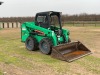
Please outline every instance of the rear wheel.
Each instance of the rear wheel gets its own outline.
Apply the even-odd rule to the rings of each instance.
[[[41,40],[39,44],[39,49],[40,49],[42,53],[46,54],[50,54],[52,49],[52,42],[49,38],[45,38]]]
[[[25,42],[25,45],[27,50],[34,51],[36,49],[37,45],[35,38],[30,37],[29,36]]]

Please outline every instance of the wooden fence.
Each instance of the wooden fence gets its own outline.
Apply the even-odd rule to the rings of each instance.
[[[93,26],[98,27],[99,26],[100,28],[100,23],[97,22],[93,23],[87,23],[83,22],[79,23],[73,22],[70,23],[66,22],[67,23],[63,23],[63,25],[70,26],[84,26],[82,27],[87,26]],[[18,22],[0,22],[0,28],[20,28],[22,23]]]
[[[71,26],[83,26],[81,27],[87,26],[91,26],[98,27],[99,26],[100,28],[100,21],[67,21],[62,23],[64,24],[62,25]]]
[[[19,22],[0,22],[0,28],[20,28],[21,27],[21,23]]]

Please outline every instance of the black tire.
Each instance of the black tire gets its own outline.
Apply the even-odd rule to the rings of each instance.
[[[45,38],[41,40],[39,44],[39,48],[42,53],[45,54],[50,54],[52,50],[52,42],[49,38]]]
[[[31,37],[28,37],[26,41],[25,40],[25,45],[27,50],[32,51],[36,50],[37,44],[36,39]]]

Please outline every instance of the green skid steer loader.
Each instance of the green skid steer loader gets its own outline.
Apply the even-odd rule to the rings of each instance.
[[[35,22],[26,22],[21,25],[21,41],[25,43],[26,48],[31,51],[37,50],[39,48],[42,53],[47,54],[51,54],[52,57],[55,58],[66,61],[70,62],[77,59],[87,55],[91,54],[91,51],[80,42],[79,41],[75,42],[71,42],[70,38],[69,37],[69,30],[62,29],[61,22],[61,12],[47,11],[49,12],[41,12],[36,14],[35,18]]]

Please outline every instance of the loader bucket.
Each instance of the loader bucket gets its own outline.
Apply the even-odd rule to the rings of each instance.
[[[82,44],[81,42],[77,41],[78,42],[74,42],[62,44],[54,47],[52,47],[52,51],[51,55],[54,59],[55,58],[69,62],[73,61],[87,55],[91,54],[91,51]]]

